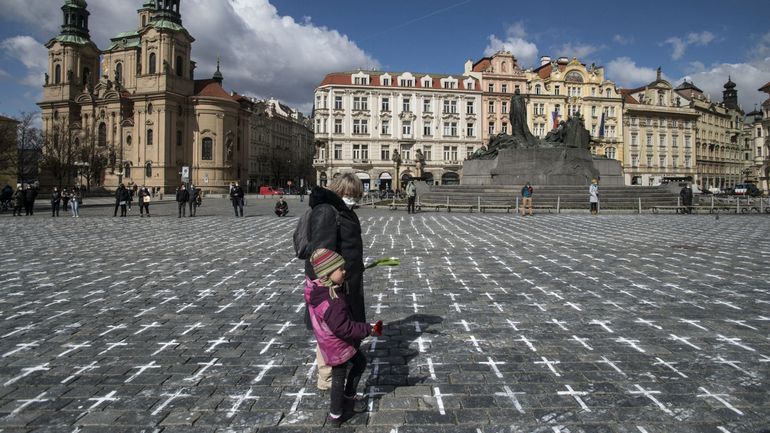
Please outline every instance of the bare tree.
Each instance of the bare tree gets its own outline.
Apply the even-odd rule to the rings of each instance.
[[[19,157],[18,144],[16,138],[16,134],[17,124],[13,121],[4,119],[0,124],[0,177],[9,183],[17,181],[15,179],[18,166],[18,155]]]
[[[43,144],[42,133],[35,125],[36,119],[39,113],[29,113],[23,112],[18,120],[16,127],[16,137],[15,156],[14,161],[16,165],[17,175],[18,180],[24,182],[31,182],[38,179],[38,167],[40,152]]]
[[[75,164],[77,157],[78,140],[77,136],[79,131],[74,130],[69,118],[65,116],[55,121],[50,129],[43,138],[43,149],[41,161],[41,169],[48,171],[53,178],[56,184],[60,189],[64,184],[69,184],[75,172]]]
[[[87,127],[80,135],[81,141],[79,141],[80,145],[76,148],[76,153],[80,169],[79,174],[83,176],[88,190],[90,190],[94,182],[99,183],[105,170],[107,169],[109,161],[107,148],[99,143],[93,127]]]

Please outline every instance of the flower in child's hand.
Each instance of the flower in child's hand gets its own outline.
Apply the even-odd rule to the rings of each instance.
[[[382,332],[383,324],[381,320],[376,322],[376,323],[372,325],[372,329],[371,334],[375,336],[382,336]]]

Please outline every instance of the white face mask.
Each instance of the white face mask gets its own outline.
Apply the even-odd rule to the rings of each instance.
[[[345,204],[350,208],[352,209],[356,204],[358,202],[354,199],[346,196],[345,195],[342,199]]]

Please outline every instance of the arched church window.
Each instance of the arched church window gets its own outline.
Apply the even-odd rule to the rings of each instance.
[[[177,76],[182,77],[183,73],[182,57],[177,55],[175,65],[175,71]]]
[[[57,84],[61,84],[61,66],[60,64],[56,64],[54,70],[54,83]]]
[[[130,178],[131,176],[131,167],[130,163],[126,162],[124,165],[123,176],[126,178]]]
[[[88,85],[90,80],[90,75],[91,73],[89,68],[88,67],[84,67],[83,69],[82,84],[84,86]]]
[[[122,84],[123,79],[122,74],[123,76],[123,69],[122,62],[121,64],[120,62],[116,64],[115,73],[115,82],[121,84]]]
[[[152,177],[152,164],[151,162],[147,162],[145,166],[145,177],[150,178]]]
[[[152,128],[147,130],[146,145],[150,146],[153,145],[153,132]]]
[[[97,140],[99,146],[102,147],[106,146],[107,134],[107,128],[106,123],[103,122],[99,124],[98,129],[98,136]]]
[[[584,82],[583,76],[577,71],[570,71],[565,77],[565,81],[569,82],[573,82],[582,83]]]
[[[147,24],[147,18],[146,16],[142,16],[142,27],[145,27]]]
[[[153,104],[151,103],[147,105],[147,113],[149,114],[153,114]]]
[[[131,146],[132,144],[132,136],[130,135],[129,134],[126,138],[126,142],[127,146]]]
[[[148,66],[149,70],[149,74],[155,74],[156,72],[156,54],[154,53],[150,53],[149,58],[149,64]]]
[[[540,84],[536,84],[535,87],[535,93],[536,95],[540,95],[541,93],[541,88]]]
[[[202,140],[201,159],[204,160],[213,160],[213,139],[207,137]]]

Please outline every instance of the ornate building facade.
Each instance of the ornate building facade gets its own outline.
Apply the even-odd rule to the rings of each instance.
[[[138,26],[136,30],[120,33],[112,39],[109,48],[101,52],[89,38],[89,8],[84,0],[66,0],[62,8],[64,18],[61,33],[46,44],[49,54],[43,98],[38,104],[42,110],[43,132],[50,136],[54,130],[67,129],[75,147],[93,147],[91,154],[107,155],[108,167],[96,182],[108,188],[115,188],[120,182],[172,189],[181,182],[182,167],[189,167],[189,181],[209,190],[225,190],[230,181],[245,181],[248,177],[247,157],[249,100],[229,94],[222,87],[223,78],[218,66],[212,79],[194,80],[195,63],[191,59],[194,39],[183,26],[178,0],[146,0],[138,11]]]
[[[249,190],[260,185],[286,186],[289,180],[298,187],[303,187],[315,181],[315,172],[312,166],[315,148],[312,120],[298,111],[287,106],[274,99],[257,100],[252,98],[253,106],[251,113],[251,130],[249,148],[249,167],[250,171]]]
[[[671,83],[661,78],[661,72],[659,69],[656,80],[642,87],[621,90],[624,97],[624,139],[627,144],[623,165],[627,185],[658,185],[666,181],[683,180],[693,181],[696,175],[695,164],[695,143],[698,114],[683,97],[676,93]]]
[[[738,105],[738,98],[735,84],[728,77],[728,82],[724,85],[723,102],[713,102],[693,82],[685,82],[674,90],[682,98],[683,103],[694,109],[699,114],[695,127],[695,141],[696,167],[694,182],[703,189],[714,188],[725,189],[732,188],[743,180],[743,166],[742,141],[744,113]]]
[[[462,161],[481,146],[481,92],[477,79],[471,77],[403,72],[358,71],[328,74],[315,91],[315,138],[317,147],[314,163],[317,174],[316,181],[320,186],[341,172],[356,172],[367,190],[395,188],[402,185],[405,178],[421,175],[428,183],[459,184]]]
[[[542,138],[561,121],[575,115],[580,115],[584,121],[584,126],[591,134],[591,152],[595,155],[604,156],[624,163],[625,151],[622,130],[623,119],[622,98],[615,84],[605,77],[604,68],[593,64],[588,67],[575,58],[569,59],[562,57],[554,61],[549,56],[542,56],[540,62],[540,66],[527,73],[527,91],[529,99],[527,110],[530,129],[536,137]]]
[[[485,57],[474,63],[467,61],[465,67],[465,75],[470,76],[478,80],[482,91],[481,116],[482,121],[481,130],[481,138],[484,143],[488,143],[490,137],[502,133],[509,133],[510,100],[515,91],[526,92],[527,77],[525,71],[520,68],[515,57],[509,51],[500,51],[489,57]]]

